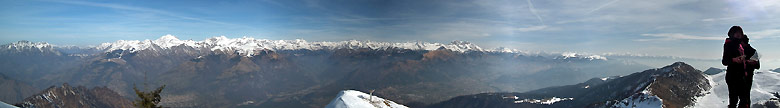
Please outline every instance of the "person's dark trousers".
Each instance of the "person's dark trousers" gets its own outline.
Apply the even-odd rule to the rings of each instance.
[[[751,105],[750,97],[750,93],[752,86],[752,75],[750,75],[745,78],[747,79],[744,79],[744,84],[745,85],[741,86],[745,88],[741,88],[742,90],[741,94],[742,93],[739,97],[740,102],[739,103],[739,107],[742,108],[749,108],[750,103]]]
[[[742,76],[730,75],[727,74],[726,77],[726,81],[729,93],[729,108],[736,108],[739,102],[740,102],[741,96],[745,95],[747,93],[744,93],[746,89],[745,87],[745,83],[746,83],[743,78],[740,77]]]

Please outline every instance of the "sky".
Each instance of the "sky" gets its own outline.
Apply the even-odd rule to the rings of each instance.
[[[420,41],[447,43],[456,40],[468,41],[485,48],[504,47],[529,51],[558,52],[576,52],[596,54],[609,53],[624,53],[711,59],[720,59],[726,33],[731,26],[740,24],[751,39],[751,43],[762,56],[762,60],[780,62],[780,58],[770,55],[780,55],[780,11],[780,1],[776,0],[353,0],[257,0],[247,1],[227,0],[215,1],[141,0],[119,1],[92,0],[88,1],[49,0],[0,0],[0,43],[4,44],[24,40],[62,45],[86,46],[119,40],[133,40],[156,39],[169,33],[181,39],[203,40],[215,36],[224,36],[232,38],[251,37],[262,39],[303,39],[309,41],[325,41],[364,40],[393,42]]]

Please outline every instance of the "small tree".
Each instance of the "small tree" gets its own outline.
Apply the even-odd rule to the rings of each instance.
[[[135,84],[134,87],[135,92],[139,98],[133,102],[133,105],[139,108],[161,108],[163,107],[159,106],[158,105],[161,100],[161,98],[160,94],[163,89],[166,86],[164,85],[163,85],[155,90],[148,92],[141,91],[135,87]]]
[[[780,99],[780,92],[774,92],[776,93],[772,93],[774,97],[775,95],[775,98]]]
[[[375,91],[373,88],[371,91],[370,89],[369,98],[369,102],[372,103],[373,103],[372,96],[373,98],[373,92]]]

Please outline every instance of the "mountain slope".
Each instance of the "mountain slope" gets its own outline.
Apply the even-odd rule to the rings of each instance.
[[[34,94],[40,90],[28,84],[11,78],[1,73],[0,74],[0,101],[12,103],[20,102],[21,101],[25,98]]]
[[[651,105],[667,107],[680,107],[691,106],[696,101],[695,97],[703,95],[702,92],[710,88],[709,81],[701,72],[682,62],[678,62],[662,68],[652,69],[625,76],[600,78],[590,80],[584,83],[573,85],[546,88],[523,93],[487,93],[471,95],[459,96],[449,100],[428,106],[434,108],[485,107],[482,105],[490,105],[486,107],[605,107],[609,106],[616,107],[622,106],[647,105]],[[528,102],[529,101],[549,101],[548,104]]]
[[[57,108],[126,108],[133,107],[130,101],[120,96],[115,92],[105,87],[96,87],[88,90],[85,86],[71,87],[66,83],[59,87],[55,87],[53,86],[37,94],[27,98],[22,102],[15,104],[18,106],[24,107]]]

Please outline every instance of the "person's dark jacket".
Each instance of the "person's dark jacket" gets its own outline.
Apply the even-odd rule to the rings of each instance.
[[[740,42],[741,43],[746,43],[748,42],[748,38],[739,39],[733,38],[727,38],[725,43],[724,44],[724,50],[723,54],[722,63],[723,65],[727,66],[727,76],[733,76],[737,77],[738,76],[740,77],[745,76],[746,69],[748,75],[752,77],[754,69],[756,69],[760,68],[760,65],[757,61],[756,64],[752,64],[748,63],[746,67],[743,63],[739,63],[735,62],[732,61],[732,58],[738,57],[742,54],[739,51]],[[749,45],[750,44],[746,44],[742,46],[744,50],[744,54],[747,55],[743,59],[747,60],[751,57],[756,54],[756,50]]]

